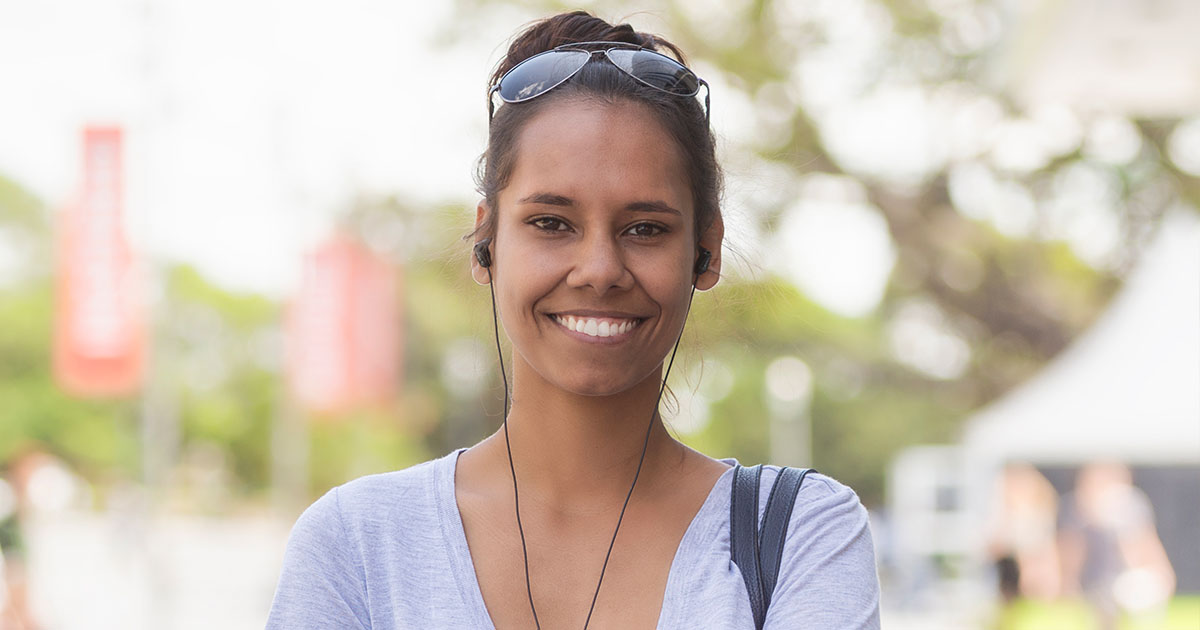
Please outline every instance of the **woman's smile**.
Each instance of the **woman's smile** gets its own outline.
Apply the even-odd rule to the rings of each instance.
[[[597,343],[620,343],[632,337],[632,333],[645,318],[615,315],[597,315],[562,313],[554,313],[549,316],[558,326],[573,337],[582,341]]]

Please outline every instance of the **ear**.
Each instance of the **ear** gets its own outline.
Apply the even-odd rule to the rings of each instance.
[[[695,281],[695,286],[698,290],[705,291],[716,285],[720,277],[722,258],[722,247],[724,232],[723,218],[718,214],[714,220],[701,237],[699,245],[711,252],[712,256],[706,271],[698,276]]]
[[[490,281],[490,276],[489,271],[481,266],[474,253],[474,244],[483,238],[477,235],[473,244],[471,253],[469,257],[471,268],[471,275],[476,282],[481,285],[487,285]],[[477,204],[475,224],[476,231],[481,227],[488,217],[489,209],[485,201],[481,199]]]

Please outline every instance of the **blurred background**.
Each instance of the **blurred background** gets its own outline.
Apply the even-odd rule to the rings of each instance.
[[[485,81],[511,35],[530,19],[577,6],[675,40],[712,88],[712,117],[728,179],[726,273],[716,290],[698,296],[672,385],[669,424],[680,439],[714,456],[814,467],[853,486],[872,513],[882,581],[885,629],[1200,628],[1200,82],[1200,5],[1192,0],[785,0],[499,1],[0,0],[0,629],[259,628],[265,621],[289,528],[303,508],[331,487],[358,476],[401,468],[473,443],[499,426],[502,399],[486,293],[469,280],[466,244],[476,198],[471,177],[486,134]]]

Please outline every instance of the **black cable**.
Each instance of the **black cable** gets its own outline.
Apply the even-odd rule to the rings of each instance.
[[[509,413],[509,390],[498,332],[498,320],[494,290],[494,282],[490,267],[488,265],[489,287],[492,305],[494,332],[504,389],[504,406],[502,423],[513,485],[515,512],[522,548],[527,593],[536,628],[540,630],[540,625],[533,600],[529,570],[528,554],[520,515],[518,487],[509,436],[507,421]]]
[[[622,520],[641,471],[648,446],[648,442],[654,425],[654,420],[658,413],[658,408],[667,383],[667,379],[675,357],[683,332],[683,326],[675,343],[662,383],[646,432],[641,453],[633,481],[624,502],[607,552],[584,626],[584,630],[588,627],[598,596],[606,569]],[[688,308],[685,312],[684,326],[685,325],[691,302],[694,297],[695,286],[693,285],[689,298]]]
[[[520,515],[518,487],[507,422],[509,411],[509,390],[498,331],[498,320],[494,288],[494,278],[488,265],[489,287],[492,307],[494,333],[504,388],[504,416],[502,425],[513,484],[515,512],[522,549],[527,594],[537,630],[541,629],[532,594],[527,547]],[[625,513],[643,466],[649,440],[658,410],[686,323],[695,290],[694,283],[689,296],[688,308],[685,312],[684,324],[674,345],[646,431],[640,456],[633,480],[622,507],[607,551],[584,625],[582,630],[587,630],[602,584],[604,575]]]

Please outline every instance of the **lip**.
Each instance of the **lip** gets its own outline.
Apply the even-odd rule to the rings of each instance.
[[[648,317],[628,312],[604,310],[578,309],[573,310],[547,312],[548,315],[584,317],[589,318],[599,318],[620,319],[643,320]]]

